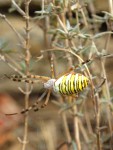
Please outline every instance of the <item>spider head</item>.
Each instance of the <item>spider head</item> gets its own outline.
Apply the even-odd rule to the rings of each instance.
[[[57,80],[55,79],[51,79],[49,80],[45,83],[44,84],[44,88],[47,89],[52,89],[55,81]]]

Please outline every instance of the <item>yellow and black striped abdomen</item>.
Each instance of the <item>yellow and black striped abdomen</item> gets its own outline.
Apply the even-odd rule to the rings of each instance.
[[[61,76],[61,77],[56,80],[53,87],[54,91],[64,95],[72,95],[78,93],[84,89],[85,88],[86,88],[89,82],[89,79],[83,75],[81,74],[69,73],[71,74]]]

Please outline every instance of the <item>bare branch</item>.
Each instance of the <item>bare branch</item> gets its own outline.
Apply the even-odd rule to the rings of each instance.
[[[15,7],[17,11],[23,16],[25,16],[25,12],[19,7],[15,1],[16,0],[12,0],[12,5],[13,3],[14,9]]]
[[[17,31],[11,23],[6,17],[6,16],[0,13],[0,17],[6,21],[6,22],[9,26],[14,32],[18,38],[21,44],[23,45],[24,38],[20,35],[21,34],[17,32]]]

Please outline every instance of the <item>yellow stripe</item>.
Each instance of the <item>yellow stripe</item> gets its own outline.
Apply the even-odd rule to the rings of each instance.
[[[71,77],[72,77],[71,75],[68,83],[68,86],[69,94],[72,94],[71,87]]]
[[[66,94],[66,80],[67,76],[64,76],[62,83],[63,90],[62,88],[63,94]]]
[[[76,74],[76,77],[77,79],[76,79],[76,83],[75,84],[76,84],[76,91],[79,92],[79,85],[78,84],[80,83],[78,81],[79,76]],[[78,77],[78,78],[77,78]]]
[[[81,81],[82,86],[82,90],[83,90],[85,86],[84,81],[84,76],[82,74],[82,83]]]
[[[84,79],[84,84],[85,86],[83,87],[87,87],[87,80],[85,76]]]
[[[63,94],[62,91],[62,83],[63,82],[59,83],[59,91],[62,95]]]
[[[74,86],[74,92],[77,93],[77,86],[76,84],[77,82],[76,83],[77,79],[76,79],[78,75],[76,73],[74,76],[74,84],[73,82]]]
[[[80,74],[79,78],[79,82],[78,80],[79,84],[79,88],[81,92],[82,90],[82,83],[81,85],[82,78]]]
[[[64,76],[61,82],[59,87],[61,88],[59,90],[61,94],[65,94],[65,84],[66,76]]]
[[[66,82],[65,80],[66,85],[65,90],[66,88],[66,94],[69,95],[70,94],[68,86],[69,84],[69,76],[66,76]]]
[[[71,94],[70,89],[70,78],[68,79],[67,88],[68,94]]]
[[[75,93],[74,88],[75,88],[73,83],[74,83],[75,76],[76,75],[72,74],[71,79],[71,90],[73,94]]]

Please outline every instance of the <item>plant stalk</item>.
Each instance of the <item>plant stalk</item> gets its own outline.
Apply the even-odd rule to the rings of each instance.
[[[25,27],[26,33],[25,45],[26,55],[25,59],[26,67],[26,75],[29,75],[29,70],[30,56],[30,46],[29,42],[30,38],[29,31],[30,31],[29,22],[29,5],[31,1],[32,0],[25,0],[25,14],[27,14],[23,17],[25,17],[26,25],[26,29]],[[24,135],[23,139],[22,150],[25,150],[26,148],[27,143],[28,139],[28,113],[25,114],[24,127]],[[26,91],[25,96],[25,109],[27,109],[29,105],[29,93],[30,95],[29,91],[30,87],[28,83],[26,83],[25,88],[26,89],[25,93]]]

